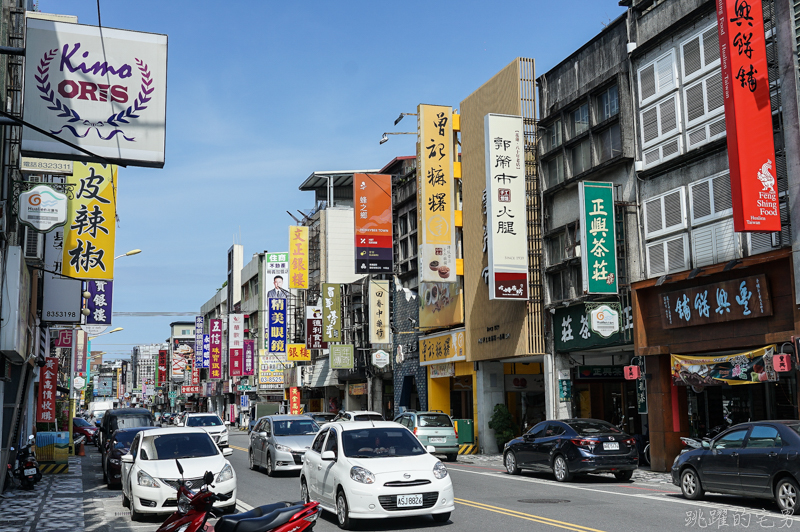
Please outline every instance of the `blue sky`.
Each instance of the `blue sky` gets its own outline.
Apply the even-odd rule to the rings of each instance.
[[[293,222],[284,211],[313,208],[313,194],[298,192],[298,185],[315,170],[380,168],[396,156],[414,155],[414,136],[397,135],[381,146],[377,142],[384,131],[415,131],[414,116],[392,126],[399,112],[414,112],[418,103],[459,106],[460,101],[518,56],[535,58],[538,76],[562,60],[624,12],[616,0],[526,0],[501,3],[484,1],[310,2],[171,0],[100,0],[103,26],[169,35],[166,165],[163,169],[127,168],[119,171],[117,254],[139,247],[144,253],[116,261],[114,311],[197,311],[225,281],[226,251],[240,233],[247,263],[253,253],[287,249],[287,226]],[[161,342],[169,335],[168,323],[186,318],[115,317],[113,325],[126,330],[94,340],[92,347],[114,357],[129,353],[133,344]],[[95,0],[38,0],[42,12],[78,15],[81,24],[98,24]]]

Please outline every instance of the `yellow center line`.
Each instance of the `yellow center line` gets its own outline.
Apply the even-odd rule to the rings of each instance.
[[[577,532],[602,532],[600,530],[579,525],[556,520],[549,518],[521,512],[500,507],[493,506],[483,503],[456,498],[454,502],[467,506],[488,511],[531,521]]]
[[[230,448],[246,452],[248,452],[250,451],[246,448],[239,447],[237,446],[229,445]]]

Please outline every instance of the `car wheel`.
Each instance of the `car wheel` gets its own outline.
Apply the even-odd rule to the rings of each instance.
[[[553,471],[557,481],[562,482],[568,482],[572,480],[573,476],[569,471],[568,465],[565,459],[562,455],[557,455],[554,460],[553,465]]]
[[[682,493],[685,498],[692,500],[697,500],[703,497],[704,491],[701,482],[697,473],[693,468],[686,468],[681,475],[681,480],[680,484]]]
[[[447,513],[433,514],[432,517],[435,523],[444,523],[448,521],[450,517],[451,513],[449,512],[445,512]]]
[[[301,500],[306,504],[310,502],[310,496],[309,492],[305,478],[301,478]]]
[[[458,458],[458,454],[456,453],[449,453],[451,454],[446,454],[446,457],[447,461],[452,462],[456,462]]]
[[[512,451],[508,451],[504,458],[504,464],[508,473],[512,475],[518,475],[521,471],[517,464],[515,453]]]
[[[798,507],[800,488],[798,488],[798,484],[790,477],[785,477],[778,481],[775,490],[775,500],[783,514],[790,514],[796,511]]]
[[[125,493],[123,488],[122,499],[122,506],[126,508],[130,506],[130,500]]]
[[[633,470],[628,470],[630,471],[625,471],[615,472],[614,475],[617,480],[624,481],[630,481],[633,475]]]
[[[269,453],[268,452],[266,459],[266,474],[271,477],[274,476],[274,469],[271,457]]]
[[[341,488],[337,493],[336,504],[337,522],[340,528],[347,530],[351,528],[351,521],[349,515],[349,507],[344,492]]]
[[[142,514],[135,509],[135,505],[133,500],[130,500],[130,504],[129,505],[131,517],[131,521],[136,522],[141,521],[142,519]],[[132,490],[131,492],[131,497],[132,495]]]
[[[249,468],[254,471],[257,470],[257,466],[255,465],[254,456],[252,450],[248,453],[249,455]]]

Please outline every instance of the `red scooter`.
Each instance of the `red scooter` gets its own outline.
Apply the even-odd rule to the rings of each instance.
[[[200,531],[211,532],[297,532],[310,531],[314,526],[322,510],[317,502],[282,502],[258,507],[244,513],[222,516],[213,527],[207,523],[209,516],[216,516],[213,512],[213,504],[218,501],[228,500],[230,496],[211,492],[208,488],[215,477],[209,470],[204,475],[204,486],[195,493],[185,486],[182,466],[176,458],[176,464],[182,478],[179,485],[177,510],[158,528],[157,532],[196,532]]]

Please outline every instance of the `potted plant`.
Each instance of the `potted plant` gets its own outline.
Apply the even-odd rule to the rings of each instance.
[[[494,430],[498,447],[501,451],[506,443],[515,437],[515,425],[511,414],[505,404],[496,404],[493,413],[488,425],[490,429]]]

